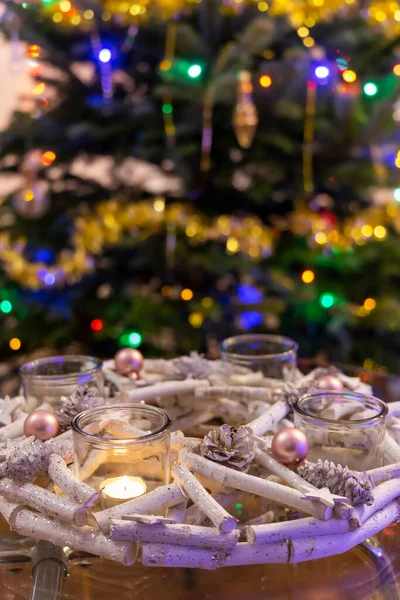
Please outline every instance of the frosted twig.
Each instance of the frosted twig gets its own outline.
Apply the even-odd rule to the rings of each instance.
[[[95,513],[94,516],[102,532],[108,532],[113,519],[121,519],[123,516],[134,513],[143,514],[156,514],[164,511],[170,507],[181,503],[186,500],[177,483],[173,483],[168,485],[162,486],[140,497],[133,499],[111,508]]]
[[[392,437],[391,437],[387,431],[385,434],[384,441],[383,445],[386,456],[393,462],[400,462],[400,447]]]
[[[136,545],[129,542],[117,542],[97,531],[91,528],[77,529],[57,520],[50,519],[50,518],[25,509],[17,510],[11,515],[10,522],[11,529],[14,529],[21,535],[43,539],[51,542],[56,545],[64,546],[67,545],[76,549],[103,557],[123,564],[127,566],[132,565],[135,561],[137,552]]]
[[[45,489],[31,483],[19,484],[7,478],[0,480],[0,494],[4,495],[7,499],[28,505],[32,508],[41,512],[48,516],[72,523],[81,527],[88,523],[89,510],[81,510],[77,514],[80,505],[68,498],[58,496]]]
[[[285,417],[290,412],[290,408],[287,402],[283,401],[278,401],[267,411],[256,419],[248,423],[246,427],[250,429],[254,435],[260,436],[273,429],[278,422]]]
[[[176,463],[172,469],[173,474],[175,479],[193,501],[207,516],[222,533],[227,533],[234,530],[237,523],[236,519],[229,514],[204,488],[185,466]]]
[[[373,483],[390,479],[397,477],[400,477],[400,462],[396,462],[398,463],[393,463],[385,466],[366,471],[365,474]]]
[[[187,500],[186,500],[181,503],[168,509],[168,518],[172,520],[177,523],[183,523],[184,521],[186,508],[187,506]]]
[[[222,534],[217,530],[213,528],[184,524],[170,524],[159,523],[150,525],[134,521],[113,520],[111,527],[111,539],[123,541],[138,541],[152,543],[174,544],[187,546],[224,548],[232,548],[237,544],[239,537],[239,531],[233,531]]]
[[[70,497],[77,500],[78,502],[85,503],[96,493],[95,489],[85,483],[78,480],[75,477],[67,466],[64,460],[58,455],[54,454],[50,456],[49,462],[48,473],[53,482],[66,494]]]
[[[209,385],[208,380],[200,380],[189,379],[182,381],[168,381],[143,388],[126,391],[130,402],[136,402],[147,401],[164,396],[182,394],[186,394],[194,391],[196,388]]]
[[[301,492],[282,485],[230,469],[221,465],[212,462],[199,456],[189,453],[181,454],[181,458],[186,465],[191,469],[201,474],[216,480],[222,484],[235,489],[239,489],[292,507],[316,517],[325,520],[331,518],[332,514],[332,509],[317,501],[304,500]]]
[[[251,400],[260,400],[264,402],[273,402],[273,394],[272,390],[264,388],[245,386],[213,386],[209,387],[197,388],[195,391],[195,396],[200,397],[215,397],[228,398],[232,400],[237,400],[246,403]]]

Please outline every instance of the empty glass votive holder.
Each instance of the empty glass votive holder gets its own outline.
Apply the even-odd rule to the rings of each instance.
[[[302,430],[307,436],[309,443],[309,452],[307,460],[315,462],[319,459],[333,461],[354,470],[363,471],[384,465],[384,441],[386,426],[385,420],[388,408],[385,402],[377,398],[360,394],[328,391],[324,392],[304,395],[296,400],[293,406],[295,427]]]
[[[103,490],[103,508],[108,508],[114,505],[139,496],[169,482],[170,478],[170,431],[171,419],[165,411],[156,407],[127,403],[116,405],[99,407],[82,412],[72,421],[75,475],[82,481],[87,483],[97,490]]]
[[[297,354],[298,344],[289,338],[277,335],[261,334],[244,334],[225,339],[220,346],[220,350],[221,358],[241,367],[245,367],[253,371],[261,371],[266,377],[280,379],[284,377],[291,379],[295,372],[297,364]]]
[[[84,385],[94,390],[98,396],[104,396],[104,376],[102,370],[102,360],[89,356],[69,355],[71,356],[58,356],[39,359],[24,364],[20,369],[24,394],[29,410],[33,410],[43,402],[47,402],[52,405],[56,405],[61,396],[70,396],[79,385]]]

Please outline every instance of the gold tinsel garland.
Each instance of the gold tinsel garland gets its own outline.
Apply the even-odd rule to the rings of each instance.
[[[24,256],[26,239],[13,240],[7,233],[0,237],[0,258],[4,269],[11,279],[23,286],[35,290],[56,286],[73,285],[95,269],[95,256],[102,254],[107,247],[129,243],[137,243],[150,236],[172,230],[183,231],[191,244],[200,244],[211,241],[224,244],[227,255],[233,255],[239,252],[253,260],[268,258],[272,253],[279,231],[288,230],[297,236],[306,237],[310,247],[328,249],[334,252],[343,252],[372,241],[382,241],[388,236],[387,225],[400,232],[400,207],[393,203],[368,208],[338,224],[332,214],[319,214],[309,208],[307,203],[299,202],[292,213],[286,218],[277,220],[274,229],[265,225],[255,216],[242,217],[222,215],[209,222],[201,213],[182,203],[177,202],[166,205],[163,197],[127,205],[114,199],[100,204],[93,213],[81,215],[75,219],[71,247],[60,252],[53,265],[32,261]]]

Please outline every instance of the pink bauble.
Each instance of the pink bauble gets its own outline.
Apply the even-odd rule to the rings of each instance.
[[[319,389],[326,391],[342,391],[344,386],[343,385],[339,378],[333,375],[326,375],[321,377],[317,380],[316,387]]]
[[[298,429],[294,428],[286,428],[277,432],[272,439],[271,449],[273,457],[282,464],[295,464],[305,459],[308,453],[309,447],[308,441],[306,435]]]
[[[45,410],[35,410],[25,419],[24,426],[24,433],[26,437],[34,436],[40,440],[45,441],[56,436],[59,431],[59,423],[57,417],[52,412]]]
[[[117,352],[114,358],[115,366],[116,371],[121,375],[129,376],[133,373],[138,374],[142,368],[144,359],[140,351],[132,348],[123,348]]]

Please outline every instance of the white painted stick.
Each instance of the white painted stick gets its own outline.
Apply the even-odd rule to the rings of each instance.
[[[266,412],[253,421],[247,424],[247,428],[251,429],[254,435],[260,436],[267,432],[272,430],[274,426],[290,412],[290,408],[287,402],[282,401],[278,401]]]
[[[352,401],[344,401],[339,403],[333,402],[325,409],[321,413],[321,417],[336,420],[340,419],[346,415],[348,416],[353,414],[360,410],[360,403]]]
[[[396,401],[388,404],[388,411],[387,418],[394,417],[399,417],[400,415],[400,401]]]
[[[232,400],[237,400],[243,402],[247,402],[251,400],[260,400],[266,402],[273,402],[273,395],[272,390],[264,388],[245,386],[212,386],[210,387],[205,387],[196,389],[194,394],[198,397],[215,397],[228,398]]]
[[[2,496],[0,496],[0,512],[8,524],[13,513],[16,509],[22,508],[22,506],[15,503],[12,503],[7,500]]]
[[[177,523],[183,523],[184,521],[186,508],[187,506],[187,500],[186,500],[181,503],[168,509],[168,518],[172,520]]]
[[[19,484],[8,478],[5,478],[0,481],[0,493],[9,500],[18,502],[29,506],[34,509],[39,511],[47,516],[56,518],[76,525],[82,527],[88,524],[89,510],[76,512],[81,508],[80,505],[66,497],[61,497],[45,489],[31,483]]]
[[[8,439],[12,439],[20,437],[24,435],[24,424],[28,413],[21,411],[19,415],[18,419],[0,429],[0,442]],[[36,410],[48,410],[51,408],[49,404],[45,402],[40,405]]]
[[[207,517],[200,508],[199,508],[194,504],[188,508],[185,513],[184,522],[188,524],[198,525],[202,525],[206,521]],[[223,508],[227,506],[237,499],[237,498],[240,493],[241,492],[235,491],[231,493],[213,493],[212,496]]]
[[[261,496],[292,507],[320,519],[325,520],[330,519],[332,515],[332,509],[317,501],[304,500],[301,492],[282,485],[240,472],[212,462],[204,458],[184,451],[181,454],[183,462],[189,466],[189,468],[201,474],[216,480],[224,485]]]
[[[63,458],[58,455],[54,454],[50,456],[49,462],[48,473],[53,482],[68,496],[76,500],[81,503],[87,502],[96,492],[96,490],[83,482],[81,482],[77,479],[75,477],[67,466]]]
[[[266,453],[256,449],[256,453],[255,457],[258,463],[278,476],[292,487],[306,494],[309,492],[317,499],[328,506],[333,507],[335,503],[332,495],[327,488],[319,489],[309,483],[294,472],[277,461],[271,456]]]
[[[246,537],[249,544],[255,544],[279,542],[288,539],[299,539],[303,538],[330,534],[334,535],[350,531],[350,526],[347,520],[332,519],[328,521],[322,521],[311,517],[296,520],[277,523],[254,525],[245,526]]]
[[[400,447],[390,435],[386,431],[384,441],[384,450],[387,457],[393,462],[400,462]]]
[[[100,428],[113,437],[120,439],[132,439],[139,438],[149,433],[133,426],[129,424],[116,419],[107,419],[107,420],[100,424]]]
[[[135,561],[137,552],[136,545],[129,542],[115,542],[110,538],[91,528],[77,529],[70,526],[60,521],[51,519],[50,518],[25,509],[15,511],[10,520],[11,528],[16,530],[18,534],[46,540],[56,545],[64,546],[67,545],[73,548],[103,557],[123,564],[130,567]]]
[[[216,529],[208,527],[197,526],[185,524],[169,524],[163,523],[151,524],[147,524],[135,521],[113,520],[111,527],[111,535],[112,539],[122,541],[138,541],[150,543],[177,544],[177,545],[194,546],[203,548],[212,547],[219,549],[224,548],[233,548],[237,543],[239,538],[240,532],[237,530],[222,534]]]
[[[396,477],[400,477],[400,462],[396,462],[398,463],[393,463],[385,466],[366,471],[365,475],[369,477],[369,478],[373,483],[377,483],[380,481],[388,480]]]
[[[186,500],[186,499],[177,483],[173,483],[168,485],[162,486],[140,497],[130,500],[119,505],[93,514],[102,532],[108,532],[113,519],[119,519],[126,515],[134,513],[141,514],[156,514],[164,511],[168,508]]]
[[[396,478],[382,483],[373,489],[373,494],[374,500],[372,505],[361,505],[357,507],[353,516],[353,517],[358,519],[360,523],[364,523],[368,519],[375,513],[385,507],[388,503],[397,498],[400,498],[400,479]]]
[[[44,442],[44,447],[46,452],[49,456],[54,453],[60,455],[64,459],[67,464],[71,463],[73,460],[73,451],[72,434],[72,430],[69,430],[64,433],[48,441]]]
[[[226,554],[226,550],[211,550],[193,547],[167,544],[150,544],[144,543],[142,546],[142,565],[147,566],[180,567],[193,568],[199,568],[209,570],[217,569],[222,564]]]
[[[214,524],[222,533],[227,533],[233,531],[238,521],[228,513],[206,490],[185,466],[180,464],[173,465],[172,472],[175,479],[196,505]]]
[[[186,394],[194,391],[196,388],[209,385],[208,380],[201,380],[188,379],[181,381],[168,381],[143,388],[126,391],[130,402],[137,402],[146,401],[164,396],[180,394]]]
[[[24,424],[28,413],[23,413],[18,419],[7,425],[6,425],[0,429],[0,441],[5,441],[8,439],[13,439],[22,436],[24,433]]]
[[[215,412],[209,412],[211,411],[203,412],[193,411],[191,414],[175,419],[172,424],[171,429],[173,431],[179,430],[186,431],[199,425],[207,422],[212,420],[215,416]]]

